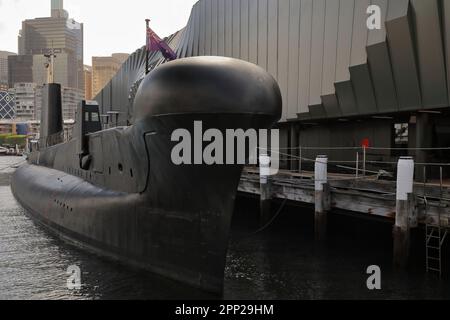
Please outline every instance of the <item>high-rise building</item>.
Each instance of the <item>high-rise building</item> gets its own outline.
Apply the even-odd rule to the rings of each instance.
[[[67,121],[74,121],[77,108],[78,104],[84,99],[84,90],[80,90],[75,88],[63,87],[61,88],[63,120]],[[40,121],[41,118],[43,85],[35,87],[35,115],[34,119]]]
[[[9,87],[13,88],[16,83],[33,83],[33,55],[19,55],[17,56],[8,56],[8,77]]]
[[[8,77],[8,57],[16,55],[15,53],[4,51],[0,51],[0,90],[4,90],[9,88]]]
[[[81,89],[63,87],[62,90],[62,97],[63,115],[63,119],[66,120],[75,120],[76,112],[79,103],[85,98],[84,95],[84,90],[79,90]]]
[[[85,65],[84,68],[85,87],[85,99],[88,100],[92,100],[93,96],[92,93],[92,67],[90,66]]]
[[[114,76],[119,70],[122,64],[128,59],[129,55],[122,53],[116,53],[109,57],[93,57],[92,60],[93,86],[93,96],[95,97],[105,86]]]
[[[15,100],[13,92],[3,91],[0,90],[0,120],[10,119],[14,119],[15,117]]]
[[[14,85],[15,105],[14,107],[15,111],[15,119],[23,121],[30,121],[36,119],[36,111],[35,107],[36,99],[36,85],[33,83],[17,83]]]
[[[128,59],[130,55],[126,53],[113,53],[112,56],[115,60],[117,60],[120,64],[121,65]]]
[[[51,17],[59,18],[63,17],[67,18],[68,16],[67,10],[66,12],[64,9],[64,5],[63,0],[51,0]]]
[[[33,82],[39,84],[43,84],[47,82],[47,72],[45,65],[47,61],[43,54],[56,53],[54,68],[54,81],[61,84],[64,87],[69,87],[84,90],[83,49],[83,24],[79,23],[72,19],[69,19],[67,13],[63,8],[63,0],[51,0],[52,5],[51,17],[39,18],[27,20],[23,21],[18,40],[19,44],[19,57],[10,57],[9,67],[10,71],[9,73],[10,77],[9,82],[10,86],[17,82]]]

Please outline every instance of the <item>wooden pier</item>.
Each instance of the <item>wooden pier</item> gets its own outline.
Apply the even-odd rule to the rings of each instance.
[[[379,180],[377,176],[369,176],[362,179],[356,179],[350,175],[328,173],[328,181],[331,200],[331,209],[341,209],[364,215],[372,215],[386,218],[395,221],[396,211],[396,181]],[[437,224],[439,215],[443,226],[450,227],[450,184],[444,184],[442,188],[442,196],[439,182],[426,183],[414,183],[414,194],[417,207],[417,219],[419,224],[433,223]],[[315,205],[314,172],[293,173],[281,170],[278,175],[269,178],[271,199],[286,199],[290,201]],[[258,169],[246,168],[243,173],[239,187],[240,192],[256,195],[260,195],[260,178]]]
[[[334,209],[349,211],[356,215],[381,217],[391,221],[393,225],[394,251],[394,264],[400,266],[406,265],[410,248],[409,240],[410,230],[422,225],[426,226],[427,234],[426,239],[427,247],[434,248],[439,251],[435,257],[427,249],[427,270],[441,273],[442,265],[441,261],[442,255],[441,251],[450,225],[450,184],[446,181],[433,181],[426,183],[413,183],[412,178],[410,183],[412,192],[406,192],[403,197],[399,197],[398,181],[386,180],[380,175],[355,176],[354,174],[326,173],[324,180],[320,180],[323,188],[318,187],[317,179],[323,179],[320,173],[303,171],[300,173],[280,170],[278,174],[262,179],[259,168],[248,168],[244,170],[239,187],[240,192],[261,196],[262,210],[261,215],[263,223],[267,220],[267,201],[271,199],[278,199],[314,205],[316,209],[316,235],[318,239],[322,238],[326,228],[326,214],[332,214]],[[430,246],[433,239],[438,239],[438,246]],[[433,268],[430,261],[435,261],[440,265]]]

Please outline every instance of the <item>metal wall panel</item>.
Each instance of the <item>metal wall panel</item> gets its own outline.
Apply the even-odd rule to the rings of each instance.
[[[192,36],[193,26],[192,19],[193,21],[192,14],[189,20],[189,23],[187,27],[186,34],[186,43],[184,48],[183,49],[182,53],[182,57],[186,57],[191,55],[190,54],[192,46]]]
[[[325,27],[324,52],[323,70],[322,89],[321,95],[327,95],[335,93],[334,83],[336,78],[337,39],[338,35],[339,15],[339,1],[333,0],[326,0]]]
[[[303,119],[362,115],[447,106],[450,89],[449,81],[450,75],[450,0],[410,0],[392,0],[201,0],[194,5],[186,28],[168,37],[167,41],[180,57],[209,54],[231,56],[259,64],[278,80],[283,98],[283,120],[296,118]],[[128,95],[130,87],[143,76],[145,61],[145,49],[140,49],[133,54],[98,97],[102,105],[128,111]],[[382,10],[382,22],[387,21],[381,30],[367,30],[366,25],[367,16],[366,9],[371,4],[379,5]],[[165,62],[159,52],[151,54],[149,60],[152,68]]]
[[[199,50],[200,30],[200,2],[197,2],[194,7],[193,9],[194,15],[194,31],[193,35],[194,39],[194,43],[192,52],[192,56],[196,56],[199,55]]]
[[[325,95],[321,97],[323,106],[324,106],[327,116],[331,118],[336,118],[342,116],[342,112],[339,105],[338,99],[336,95],[337,94],[328,94],[330,95]]]
[[[259,63],[258,62],[258,0],[249,0],[249,61],[255,64]]]
[[[311,50],[310,93],[309,105],[314,105],[321,104],[322,86],[322,79],[324,48],[325,13],[325,0],[313,0],[313,14],[312,31]]]
[[[372,81],[368,64],[365,63],[360,65],[350,67],[350,71],[352,82],[353,89],[355,96],[359,112],[363,114],[374,114],[378,112],[374,91]]]
[[[356,0],[355,5],[354,14],[353,31],[351,51],[351,59],[350,66],[353,66],[363,64],[367,62],[366,48],[367,44],[368,36],[367,20],[368,16],[366,12],[370,4],[370,0]]]
[[[319,104],[315,105],[309,106],[309,112],[311,116],[312,117],[316,119],[322,119],[327,117],[327,114],[325,109],[323,105],[322,104]]]
[[[288,111],[289,107],[288,100],[288,84],[289,50],[289,20],[290,0],[278,0],[279,4],[278,9],[278,58],[278,69],[277,74],[283,101],[284,108],[283,106],[282,120],[286,120],[290,115]],[[293,117],[296,113],[296,112],[292,114]]]
[[[106,113],[111,110],[111,95],[110,84],[107,84],[103,90],[103,99],[104,113]]]
[[[312,16],[313,4],[313,0],[301,0],[300,41],[299,68],[299,95],[298,99],[299,103],[298,108],[298,113],[302,113],[309,112],[308,108],[309,104],[310,78],[311,45]]]
[[[391,64],[388,47],[386,42],[380,43],[369,46],[367,50],[368,54],[368,57],[375,94],[378,109],[380,113],[398,112],[398,106],[396,90]]]
[[[240,19],[241,17],[240,28],[241,32],[240,37],[240,59],[247,61],[249,61],[249,0],[241,0]]]
[[[211,0],[211,30],[211,55],[218,55],[218,1],[221,1],[219,0]]]
[[[289,15],[290,13],[289,22],[289,39],[288,84],[288,91],[287,95],[288,97],[286,102],[287,106],[287,115],[288,119],[297,117],[298,107],[298,98],[299,76],[299,56],[300,22],[300,12],[301,2],[297,0],[290,0]]]
[[[268,56],[268,17],[267,19],[268,11],[268,0],[259,0],[258,3],[258,65],[267,70]]]
[[[218,18],[218,55],[220,56],[224,56],[225,54],[225,5],[225,1],[223,0],[217,0],[218,2],[218,14],[217,12]]]
[[[336,71],[336,82],[346,81],[350,79],[349,69],[350,63],[351,51],[352,45],[352,41],[354,9],[354,0],[340,0],[339,17],[338,44],[337,54]]]
[[[447,80],[448,96],[450,100],[450,0],[444,0],[442,8],[443,12],[443,26],[444,34],[446,58],[447,74]]]
[[[177,55],[178,58],[182,58],[183,56],[183,51],[186,46],[186,40],[185,34],[186,36],[186,31],[187,27],[186,27],[180,31],[180,41],[177,42],[175,50],[174,50]]]
[[[421,107],[421,91],[418,76],[418,70],[416,64],[414,47],[412,37],[412,31],[409,22],[409,15],[393,20],[387,21],[387,36],[389,44],[391,61],[393,67],[393,71],[397,92],[397,96],[400,110],[409,110],[416,109]]]
[[[232,15],[233,13],[232,20],[233,25],[232,32],[232,57],[239,59],[241,54],[240,49],[241,41],[240,43],[241,33],[241,27],[240,23],[241,23],[240,19],[241,11],[241,1],[239,0],[233,0],[232,5]]]
[[[225,3],[225,56],[230,57],[232,57],[233,53],[233,0],[223,0]]]
[[[444,50],[442,38],[440,14],[437,0],[429,0],[425,1],[415,0],[411,0],[415,23],[415,41],[417,48],[417,54],[422,97],[422,103],[425,108],[441,107],[448,106],[448,101],[446,81],[446,74],[444,56]]]
[[[387,20],[393,20],[407,16],[408,13],[409,3],[410,0],[390,0],[389,3],[388,9]]]
[[[268,65],[267,70],[274,78],[278,80],[278,49],[277,51],[278,45],[278,0],[269,0],[268,3]]]
[[[335,83],[336,91],[336,95],[337,95],[340,107],[344,116],[350,116],[357,115],[358,111],[356,101],[356,99],[354,95],[353,88],[351,81],[344,81],[342,82]]]
[[[205,55],[206,51],[206,2],[208,2],[211,0],[201,0],[199,1],[200,9],[200,18],[199,16],[200,21],[199,48],[199,55],[201,56]]]
[[[211,55],[212,51],[212,0],[206,0],[205,3],[205,55]]]
[[[385,24],[387,16],[389,1],[390,0],[371,0],[371,4],[379,6],[381,10],[381,28],[379,31],[378,29],[370,30],[368,36],[368,46],[380,43],[381,42],[385,42],[386,38],[386,29]]]

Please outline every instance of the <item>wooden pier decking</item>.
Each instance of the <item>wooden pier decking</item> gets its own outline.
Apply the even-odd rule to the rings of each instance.
[[[381,180],[376,176],[354,177],[356,175],[328,173],[328,180],[331,209],[347,210],[356,214],[371,215],[387,218],[395,222],[396,212],[396,181]],[[438,225],[449,228],[450,212],[450,182],[445,180],[441,187],[441,182],[414,183],[414,199],[415,211],[413,219],[417,219],[417,223],[412,225],[425,224]],[[291,201],[309,204],[315,204],[314,172],[308,172],[296,173],[282,170],[276,176],[270,176],[270,194],[272,199],[286,199]],[[260,183],[259,168],[246,168],[243,173],[239,187],[240,192],[256,195],[260,195]]]
[[[270,203],[272,199],[280,199],[307,204],[313,204],[315,208],[315,233],[317,241],[321,241],[326,238],[327,220],[327,215],[339,209],[364,217],[376,216],[392,221],[393,227],[393,262],[395,267],[404,268],[408,263],[411,250],[410,230],[425,225],[426,271],[436,273],[442,276],[443,268],[443,253],[444,243],[450,232],[450,183],[442,178],[442,167],[439,181],[433,181],[418,183],[414,183],[414,175],[415,167],[413,159],[409,157],[399,159],[396,181],[392,181],[394,176],[384,171],[364,171],[364,175],[359,175],[359,170],[354,174],[330,173],[327,166],[327,156],[319,156],[315,161],[315,172],[301,171],[301,173],[293,171],[280,171],[275,175],[267,176],[267,167],[255,168],[248,167],[243,171],[238,191],[260,196],[261,224],[271,223]],[[370,172],[374,175],[365,175]],[[384,178],[389,175],[389,179]]]

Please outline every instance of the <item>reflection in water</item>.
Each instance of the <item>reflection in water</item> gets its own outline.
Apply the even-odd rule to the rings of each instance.
[[[340,215],[330,215],[328,241],[319,246],[313,242],[313,216],[310,209],[288,206],[271,227],[263,233],[249,236],[257,227],[258,202],[253,199],[240,198],[236,206],[226,270],[224,299],[336,299],[340,298],[357,299],[363,298],[376,299],[404,299],[413,298],[450,299],[450,286],[448,282],[425,276],[423,270],[423,252],[418,252],[414,257],[417,268],[406,272],[393,272],[390,267],[392,251],[390,224],[345,217]],[[16,202],[10,191],[8,170],[1,169],[21,159],[0,157],[0,299],[212,299],[216,297],[155,275],[123,266],[84,252],[62,242],[27,217],[24,211]],[[382,268],[383,290],[378,292],[367,291],[365,269],[374,263]],[[82,273],[82,290],[72,291],[67,289],[66,282],[69,276],[65,273],[70,265],[80,266]],[[421,249],[423,235],[418,233],[415,246]]]

